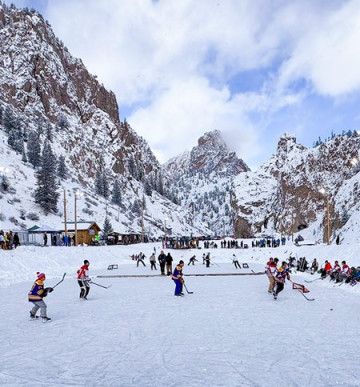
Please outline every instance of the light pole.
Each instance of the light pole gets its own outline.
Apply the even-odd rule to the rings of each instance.
[[[67,230],[67,221],[66,204],[66,191],[64,188],[64,221],[65,231],[65,235],[66,237],[68,233]]]
[[[327,245],[331,244],[330,243],[330,221],[329,206],[329,202],[328,195],[325,189],[323,188],[318,191],[325,197],[326,202],[327,218]]]
[[[280,240],[282,240],[282,229],[283,231],[282,223],[283,215],[279,215],[278,217],[280,224]]]
[[[166,227],[166,223],[168,219],[166,217],[164,220],[164,226],[165,224],[164,231],[164,248],[166,248],[167,236]]]
[[[75,223],[75,238],[74,245],[77,246],[77,200],[84,194],[80,191],[78,189],[75,193],[75,201],[74,199],[75,205]]]
[[[291,229],[292,243],[294,240],[294,217],[296,214],[297,213],[293,212],[291,214]]]
[[[141,233],[142,231],[141,238],[141,242],[144,243],[144,207],[142,208],[141,225]]]

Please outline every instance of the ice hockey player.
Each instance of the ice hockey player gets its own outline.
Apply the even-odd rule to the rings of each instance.
[[[265,269],[265,272],[268,277],[269,281],[269,284],[268,293],[272,294],[274,289],[275,283],[275,275],[277,270],[278,258],[273,259],[272,256],[267,263],[267,265]]]
[[[291,280],[290,279],[289,271],[287,263],[283,261],[275,276],[275,288],[273,292],[274,299],[276,300],[278,296],[279,293],[283,290],[285,282],[285,279]]]
[[[137,267],[138,267],[140,262],[142,263],[145,268],[146,266],[146,265],[144,261],[145,257],[145,256],[141,251],[137,256]]]
[[[183,281],[183,276],[182,269],[184,265],[184,261],[180,260],[178,265],[176,266],[172,275],[172,279],[174,280],[175,284],[175,291],[174,295],[177,296],[183,296],[184,294],[182,291],[184,280]]]
[[[91,280],[88,273],[90,264],[88,260],[84,260],[84,265],[77,271],[78,277],[77,276],[79,287],[80,285],[80,299],[88,300],[87,299],[87,298],[90,288],[90,284]]]
[[[193,256],[189,259],[188,265],[193,264],[191,265],[195,265],[196,264],[194,263],[199,261],[197,260],[195,255]]]
[[[151,266],[151,270],[155,269],[156,270],[157,270],[156,265],[156,260],[155,253],[153,252],[150,257],[149,259]]]
[[[50,287],[44,289],[44,281],[47,279],[44,273],[37,272],[37,279],[34,283],[28,295],[28,300],[34,304],[34,306],[30,312],[30,318],[33,319],[37,318],[36,314],[39,308],[40,310],[40,316],[43,322],[51,321],[51,318],[47,317],[47,305],[42,299],[54,290]]]
[[[238,261],[238,259],[235,254],[233,254],[232,259],[232,263],[234,264],[235,268],[239,267],[237,268],[241,269],[241,267]]]

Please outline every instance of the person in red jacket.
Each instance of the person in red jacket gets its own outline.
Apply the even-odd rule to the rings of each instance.
[[[342,261],[342,268],[337,278],[336,277],[336,282],[342,282],[344,279],[346,283],[347,281],[347,280],[351,275],[351,271],[350,267],[346,264],[346,261]]]
[[[35,305],[30,312],[30,318],[33,319],[37,318],[36,314],[39,308],[40,310],[40,316],[43,322],[51,321],[51,318],[47,317],[47,306],[43,299],[48,293],[53,291],[52,287],[44,288],[44,282],[46,278],[44,273],[37,272],[37,278],[28,294],[28,301],[33,303]]]
[[[335,261],[334,266],[330,272],[330,274],[331,280],[335,280],[337,279],[339,275],[341,270],[341,267],[338,262],[339,261]]]
[[[82,299],[87,300],[87,296],[89,292],[90,288],[90,285],[89,285],[91,281],[88,273],[89,267],[90,264],[88,260],[84,260],[84,264],[77,273],[78,275],[77,280],[78,278],[78,283],[80,287],[80,299]]]
[[[323,279],[331,272],[332,268],[332,267],[331,263],[327,260],[325,260],[325,264],[324,268],[321,269],[321,278]]]
[[[273,259],[272,256],[267,263],[267,265],[265,269],[265,273],[267,274],[269,280],[269,284],[268,293],[271,294],[272,294],[274,289],[275,283],[275,275],[277,270],[278,258]]]

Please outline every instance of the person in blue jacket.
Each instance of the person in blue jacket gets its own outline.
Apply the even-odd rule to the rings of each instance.
[[[46,288],[44,286],[44,282],[46,278],[44,273],[37,272],[37,278],[28,294],[28,301],[33,303],[35,305],[30,312],[30,318],[35,320],[38,309],[40,309],[40,316],[43,322],[51,321],[51,318],[47,317],[47,306],[43,299],[48,293],[53,291],[53,288],[50,287]]]
[[[172,279],[174,280],[175,284],[175,296],[183,296],[184,294],[182,291],[184,280],[183,281],[183,276],[182,269],[184,265],[184,261],[180,260],[178,265],[176,266],[172,275]]]

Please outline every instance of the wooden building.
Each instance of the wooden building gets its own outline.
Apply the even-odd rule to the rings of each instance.
[[[85,222],[80,220],[77,224],[77,245],[83,244],[92,245],[95,238],[98,234],[101,229],[97,224],[97,223],[93,221],[89,221]],[[67,222],[67,229],[68,235],[75,235],[75,222]],[[65,233],[65,229],[63,229],[61,233]]]

